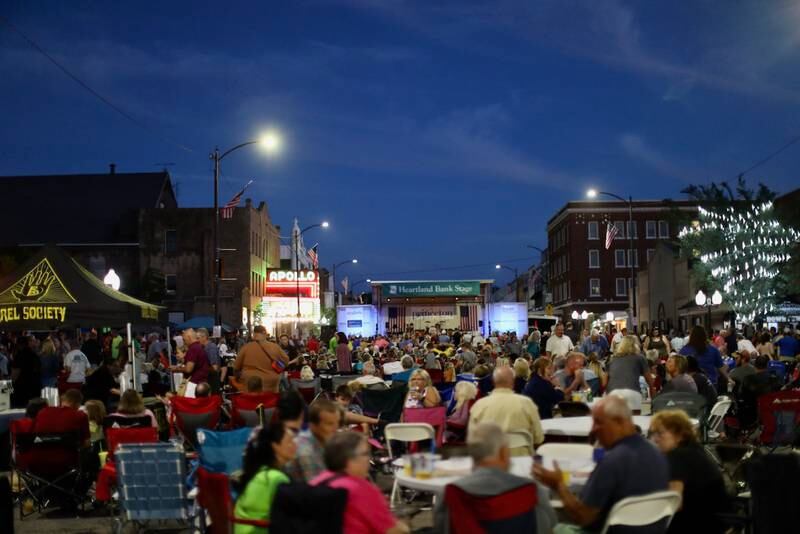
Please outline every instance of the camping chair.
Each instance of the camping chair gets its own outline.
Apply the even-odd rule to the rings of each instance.
[[[212,396],[201,398],[173,397],[170,402],[171,408],[171,424],[177,432],[192,448],[196,448],[197,442],[196,431],[202,428],[215,429],[218,423],[221,415],[222,398],[218,396]]]
[[[157,443],[155,444],[126,444],[117,449],[116,458],[119,480],[119,494],[121,513],[115,522],[114,531],[119,534],[123,532],[127,522],[135,522],[138,526],[149,521],[161,521],[172,520],[177,521],[191,528],[194,518],[187,495],[185,480],[185,464],[183,450],[171,443]]]
[[[319,377],[315,377],[314,379],[310,380],[294,379],[293,377],[290,382],[292,388],[299,392],[309,406],[314,401],[321,391],[321,382]]]
[[[412,408],[403,410],[403,423],[426,423],[432,426],[436,431],[436,435],[435,439],[437,448],[442,447],[444,443],[444,432],[446,424],[446,408],[443,406],[428,408]]]
[[[28,515],[24,511],[24,502],[29,498],[39,512],[56,499],[71,505],[78,506],[84,502],[85,494],[80,487],[83,480],[83,472],[81,466],[81,438],[77,432],[57,433],[40,433],[28,430],[27,425],[19,425],[20,421],[12,421],[10,427],[13,450],[11,468],[18,478],[20,487],[19,493],[20,519]]]
[[[558,406],[561,413],[562,417],[579,417],[591,415],[591,410],[587,404],[582,402],[563,401],[558,403]]]
[[[786,383],[787,370],[787,366],[784,362],[773,360],[768,361],[768,372],[773,375],[777,377],[782,385]]]
[[[762,431],[759,437],[760,444],[772,447],[772,451],[779,446],[791,446],[796,445],[800,436],[800,391],[788,390],[761,395],[758,399],[758,410]]]
[[[391,423],[400,421],[401,416],[407,391],[407,385],[403,384],[399,387],[394,387],[383,390],[361,390],[361,398],[364,414],[374,417],[380,416],[381,420]]]
[[[535,508],[538,501],[537,486],[533,483],[529,483],[498,495],[486,496],[472,495],[454,484],[446,485],[444,495],[445,505],[448,510],[449,529],[452,534],[466,534],[479,533],[496,534],[511,532],[535,532],[536,528]]]
[[[476,384],[478,388],[479,394],[478,399],[489,395],[494,388],[494,384],[492,375],[490,374],[477,380]]]
[[[117,415],[108,415],[103,420],[103,429],[118,428],[146,428],[152,426],[152,421],[149,415],[133,417],[128,417]]]
[[[268,520],[249,520],[235,517],[233,511],[233,502],[230,485],[230,480],[228,474],[211,472],[200,466],[197,471],[197,486],[198,490],[196,499],[199,506],[205,510],[212,523],[205,528],[205,534],[231,534],[231,524],[240,524],[258,527],[266,529],[271,525]]]
[[[595,377],[587,380],[587,384],[591,390],[593,397],[600,397],[601,393],[602,386],[601,381],[599,377]]]
[[[666,519],[665,532],[672,518],[681,505],[681,495],[673,491],[662,491],[639,496],[628,497],[617,502],[612,508],[608,515],[601,534],[606,534],[611,526],[629,526],[634,527],[650,525]]]
[[[352,381],[357,379],[361,375],[354,375],[333,375],[331,381],[332,389],[332,393],[335,393],[336,389],[343,384],[347,384]]]
[[[695,418],[700,420],[701,426],[704,424],[706,408],[706,401],[704,397],[698,394],[683,392],[670,392],[663,393],[655,397],[652,402],[652,407],[653,413],[670,409],[675,409],[684,411],[691,418]]]
[[[197,437],[200,466],[213,473],[223,473],[229,475],[242,468],[243,452],[252,432],[251,428],[247,427],[228,431],[214,431],[206,429],[197,429]]]
[[[721,434],[724,429],[725,417],[733,404],[732,400],[726,397],[721,397],[721,399],[711,408],[705,429],[705,435],[706,441],[709,439],[717,439]]]
[[[392,423],[385,426],[384,433],[389,459],[394,460],[394,456],[391,443],[393,441],[400,441],[408,444],[426,440],[433,442],[436,438],[436,431],[429,423]],[[398,491],[398,485],[395,477],[390,498],[390,507],[395,504]]]
[[[426,369],[431,379],[433,385],[435,385],[443,383],[443,369]]]
[[[98,473],[96,484],[95,495],[96,500],[101,502],[110,501],[113,492],[112,488],[117,485],[117,469],[114,455],[118,447],[124,444],[149,443],[158,443],[157,429],[151,426],[146,427],[120,428],[108,428],[105,432],[108,448],[107,460]]]
[[[236,428],[244,426],[249,427],[253,427],[268,424],[271,420],[280,395],[276,393],[267,392],[268,393],[245,393],[229,396],[232,408],[231,415],[231,427]]]
[[[449,412],[450,406],[454,399],[454,392],[455,388],[453,384],[448,384],[444,383],[442,384],[438,384],[434,387],[436,387],[440,395],[442,405],[448,408]]]

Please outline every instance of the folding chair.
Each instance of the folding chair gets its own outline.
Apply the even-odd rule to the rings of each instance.
[[[231,415],[231,427],[235,428],[244,426],[249,427],[261,426],[270,422],[279,398],[279,394],[268,392],[264,393],[251,394],[245,393],[230,396],[232,410]]]
[[[536,522],[535,508],[538,501],[537,486],[533,483],[529,483],[498,495],[488,496],[473,495],[454,484],[446,485],[444,495],[445,505],[448,510],[449,529],[452,534],[469,534],[478,533],[497,534],[511,532],[536,532]]]
[[[357,379],[361,375],[333,375],[331,384],[332,388],[332,392],[335,392],[338,387],[342,385],[350,382]]]
[[[709,439],[716,439],[720,436],[723,429],[724,429],[725,417],[733,404],[732,400],[726,397],[722,397],[711,409],[705,428],[705,435],[706,441]]]
[[[439,369],[426,369],[430,377],[433,384],[435,385],[443,383],[443,370]]]
[[[105,502],[111,500],[113,489],[117,484],[117,468],[115,460],[115,453],[120,445],[126,444],[149,443],[158,443],[157,429],[151,426],[146,427],[118,428],[109,428],[105,431],[108,448],[108,454],[106,458],[106,462],[101,468],[98,474],[95,489],[95,497],[97,501]]]
[[[772,374],[778,378],[781,384],[785,384],[786,380],[787,372],[787,367],[784,362],[773,360],[768,361],[768,372]]]
[[[666,519],[664,531],[666,531],[672,518],[681,505],[681,495],[673,491],[662,491],[645,495],[630,497],[618,501],[612,508],[608,515],[601,534],[606,534],[611,526],[629,526],[634,527],[650,525]]]
[[[194,514],[190,507],[191,501],[187,498],[184,454],[181,448],[171,443],[158,443],[156,444],[125,444],[118,449],[116,457],[120,487],[119,492],[121,513],[115,522],[115,533],[122,534],[127,522],[133,522],[140,526],[147,522],[173,520],[193,530]]]
[[[797,444],[800,439],[800,391],[788,390],[761,395],[758,399],[758,412],[762,430],[759,440],[762,445],[770,446],[773,450],[780,446],[792,446]]]
[[[173,397],[170,402],[171,408],[171,425],[183,439],[188,444],[195,448],[197,444],[196,431],[201,428],[215,429],[218,423],[221,415],[222,398],[218,396],[199,398]]]
[[[127,417],[118,415],[109,415],[104,418],[103,423],[104,429],[115,428],[144,428],[152,426],[152,419],[148,416]]]
[[[403,423],[426,423],[432,426],[436,432],[435,440],[437,448],[443,446],[444,442],[444,432],[446,424],[446,408],[443,406],[428,408],[417,408],[405,409],[403,412]]]
[[[557,403],[562,417],[578,417],[591,415],[591,410],[587,404],[581,402],[565,401]]]
[[[698,394],[683,392],[670,392],[663,393],[655,397],[652,402],[652,407],[653,413],[670,409],[675,409],[685,411],[689,417],[700,419],[701,425],[705,422],[706,402],[704,397]]]
[[[29,497],[32,501],[35,509],[39,511],[49,506],[56,499],[77,506],[81,505],[85,497],[80,487],[83,480],[83,473],[81,467],[81,438],[78,432],[58,433],[42,433],[30,431],[29,426],[13,420],[10,426],[11,437],[13,449],[11,467],[19,480],[20,490],[18,498],[21,519],[28,515],[24,511],[24,503]]]
[[[400,441],[406,443],[414,443],[420,441],[429,440],[433,441],[436,437],[436,432],[430,424],[424,423],[391,423],[386,426],[384,430],[384,434],[386,441],[388,455],[391,460],[395,458],[393,453],[391,441]],[[395,478],[393,485],[390,498],[390,505],[395,505],[398,489],[398,485]]]
[[[361,398],[364,414],[375,417],[380,416],[381,420],[391,423],[400,421],[403,410],[405,398],[407,391],[407,383],[400,386],[384,390],[362,390],[361,394]]]
[[[598,398],[601,394],[601,389],[602,385],[599,377],[595,377],[587,380],[587,384],[591,390],[593,396]]]
[[[314,401],[321,391],[321,381],[319,377],[315,377],[313,380],[291,379],[290,381],[291,387],[301,394],[307,404],[310,404]]]
[[[210,472],[230,475],[237,471],[242,469],[243,452],[252,432],[251,428],[247,427],[228,431],[214,431],[206,429],[197,430],[198,449],[200,466]]]
[[[200,466],[197,471],[197,486],[198,492],[196,497],[198,505],[206,511],[210,521],[210,525],[206,525],[205,534],[231,534],[231,525],[242,524],[266,529],[270,526],[270,522],[266,520],[249,520],[235,517],[233,509],[233,500],[230,485],[230,479],[227,474],[211,472]]]
[[[454,393],[455,387],[451,384],[442,383],[440,384],[436,384],[435,386],[439,392],[442,404],[443,405],[449,408],[454,399]]]

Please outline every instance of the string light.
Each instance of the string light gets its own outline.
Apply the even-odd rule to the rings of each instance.
[[[749,206],[745,211],[737,211],[732,206],[723,211],[711,211],[699,206],[700,221],[680,230],[679,237],[688,249],[702,251],[698,258],[708,269],[714,279],[721,284],[727,300],[737,312],[738,318],[744,322],[753,322],[757,316],[766,314],[773,309],[777,293],[776,284],[782,265],[792,258],[787,251],[794,244],[800,242],[800,232],[779,223],[774,217],[772,201]]]

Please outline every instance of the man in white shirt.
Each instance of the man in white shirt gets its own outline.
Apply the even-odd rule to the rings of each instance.
[[[76,341],[72,340],[68,342],[71,349],[64,357],[64,367],[70,371],[70,374],[66,382],[73,383],[84,383],[86,379],[86,371],[92,367],[86,355],[78,349],[78,345]]]
[[[558,323],[556,326],[555,334],[549,337],[546,346],[545,354],[552,358],[559,356],[565,356],[574,349],[574,346],[571,339],[564,334],[564,327],[563,323]]]
[[[476,334],[472,336],[471,341],[473,347],[476,347],[485,343],[485,339],[480,333],[476,333]]]
[[[611,352],[614,353],[616,352],[617,346],[627,334],[627,328],[622,328],[621,330],[616,332],[612,339],[611,346]]]
[[[670,341],[673,351],[679,353],[681,349],[685,346],[686,342],[684,337],[678,334],[673,337]]]

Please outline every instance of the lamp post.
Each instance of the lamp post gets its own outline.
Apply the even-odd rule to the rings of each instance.
[[[305,228],[296,234],[294,238],[295,271],[296,285],[297,309],[296,315],[299,321],[301,316],[300,305],[299,282],[299,253],[298,255],[299,241],[300,237],[307,231],[317,227],[328,228],[330,224],[326,221],[311,225]],[[298,330],[299,332],[299,325]]]
[[[104,285],[106,285],[117,291],[119,290],[121,282],[120,278],[112,267],[105,276],[103,280]]]
[[[220,162],[231,153],[241,148],[248,146],[257,144],[262,145],[268,154],[275,153],[280,149],[281,141],[279,136],[274,132],[268,132],[259,140],[248,141],[235,146],[220,154],[219,148],[215,148],[213,153],[210,154],[210,158],[213,162],[214,172],[213,170],[214,204],[214,306],[214,324],[217,325],[221,324],[221,318],[219,302],[220,268],[219,203],[219,182]]]
[[[631,284],[630,288],[631,294],[631,310],[630,317],[633,328],[633,332],[637,332],[638,326],[635,321],[636,309],[636,265],[638,258],[638,250],[634,249],[633,232],[631,231],[633,228],[633,203],[632,196],[629,196],[627,200],[620,196],[613,193],[602,191],[598,191],[594,189],[589,189],[585,195],[589,198],[595,198],[600,195],[605,195],[619,200],[628,203],[629,215],[627,230],[629,245],[629,251],[627,255],[630,266]]]
[[[700,307],[706,307],[707,311],[708,329],[708,334],[711,334],[711,312],[713,307],[719,306],[722,302],[723,298],[720,292],[717,289],[710,298],[701,290],[698,291],[695,297],[695,303]]]
[[[353,259],[340,262],[333,265],[332,271],[333,281],[334,297],[334,301],[336,301],[337,292],[336,283],[336,268],[348,264],[357,264],[359,259],[353,258]],[[339,305],[341,305],[341,300],[339,300]]]
[[[495,268],[497,270],[502,269],[506,269],[514,273],[514,284],[515,298],[515,302],[519,302],[518,279],[518,272],[517,268],[514,268],[496,263]]]
[[[371,280],[370,278],[365,278],[367,279],[362,279],[355,282],[350,286],[351,295],[351,299],[354,294],[354,289],[358,284],[365,283],[365,282],[370,284]]]

